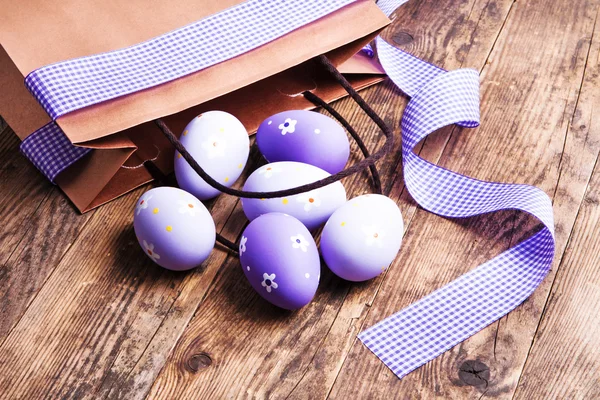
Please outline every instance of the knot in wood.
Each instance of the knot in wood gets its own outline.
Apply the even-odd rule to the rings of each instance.
[[[212,358],[206,353],[202,352],[200,353],[194,354],[187,360],[186,365],[191,372],[195,373],[202,369],[209,367],[212,363]]]
[[[473,386],[480,386],[484,385],[487,386],[490,378],[490,372],[489,367],[485,364],[479,361],[475,360],[467,360],[460,366],[459,371],[459,377],[461,381],[468,385]]]
[[[392,36],[392,40],[399,46],[405,46],[413,42],[414,38],[410,33],[400,31],[402,32],[395,32]]]

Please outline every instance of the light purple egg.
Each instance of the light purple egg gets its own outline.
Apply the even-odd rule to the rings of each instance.
[[[279,212],[291,215],[300,220],[310,231],[324,224],[334,211],[346,202],[346,191],[339,181],[323,187],[301,194],[282,198],[264,199],[254,199],[242,198],[242,204],[244,212],[249,220],[253,220],[264,213]],[[331,175],[325,171],[312,165],[296,162],[278,162],[265,165],[252,173],[245,182],[244,190],[249,191],[267,192],[291,188],[314,182]]]
[[[279,307],[292,310],[300,308],[309,303],[313,298],[316,292],[320,277],[320,261],[317,247],[310,233],[302,223],[293,217],[280,213],[273,213],[260,216],[251,222],[244,231],[241,239],[239,248],[241,265],[244,273],[253,288],[266,300]]]
[[[221,111],[210,111],[202,114],[192,120],[186,127],[180,137],[181,142],[187,150],[198,163],[213,179],[226,186],[230,187],[240,176],[247,162],[249,153],[249,139],[247,131],[241,122],[231,114]],[[192,168],[178,152],[175,152],[174,168],[177,181],[180,187],[202,200],[208,199],[216,196],[221,193],[204,181]]]
[[[288,161],[302,162],[316,166],[332,174],[339,172],[344,169],[349,157],[350,151],[348,138],[343,127],[330,117],[311,111],[295,110],[282,112],[274,115],[262,122],[257,131],[256,140],[260,151],[269,162]]]
[[[320,245],[321,253],[327,266],[338,276],[349,281],[363,281],[374,278],[386,270],[395,258],[401,246],[403,235],[403,222],[400,210],[394,201],[383,195],[369,194],[353,198],[333,213],[327,222],[322,232]]]
[[[170,270],[186,270],[199,266],[210,254],[215,244],[215,227],[213,219],[204,205],[196,198],[190,194],[180,189],[171,187],[158,187],[144,193],[137,202],[134,212],[134,230],[139,243],[146,255],[160,266]]]

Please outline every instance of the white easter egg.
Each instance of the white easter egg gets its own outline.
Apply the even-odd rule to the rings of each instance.
[[[214,221],[205,206],[196,198],[190,194],[180,189],[171,187],[160,187],[149,190],[138,199],[134,212],[134,228],[137,239],[145,254],[153,261],[162,267],[172,270],[187,270],[198,266],[210,255],[215,243],[216,234]]]
[[[202,114],[193,119],[186,127],[180,137],[181,142],[187,150],[203,169],[214,179],[229,188],[240,176],[247,162],[249,154],[249,139],[247,131],[241,122],[231,114],[221,111],[210,111]],[[176,152],[174,166],[177,182],[180,187],[202,200],[208,199],[216,196],[221,193],[204,181],[192,168],[178,152]]]
[[[370,194],[353,198],[333,213],[323,228],[320,247],[323,258],[328,267],[338,276],[349,281],[363,281],[374,278],[387,269],[395,258],[401,246],[404,228],[401,212],[395,202],[386,196],[374,194]]]
[[[267,213],[278,212],[290,215],[301,221],[310,231],[324,224],[334,211],[346,202],[346,193],[342,184],[338,181],[324,187],[296,195],[281,198],[265,199],[254,199],[242,198],[242,204],[244,212],[249,220],[253,220],[259,216]],[[287,161],[271,163],[261,167],[250,175],[244,186],[244,190],[248,191],[265,192],[287,189],[311,183],[330,176],[329,173],[315,166],[298,162]]]

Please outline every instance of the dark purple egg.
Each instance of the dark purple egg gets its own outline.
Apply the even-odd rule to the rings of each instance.
[[[344,169],[349,157],[350,151],[348,138],[344,129],[334,120],[322,114],[310,111],[298,110],[280,112],[264,120],[257,130],[256,139],[259,149],[263,155],[269,162],[287,161],[296,161],[316,166],[332,174],[339,172]]]
[[[286,214],[280,213],[268,213],[253,220],[244,231],[239,245],[240,261],[245,275],[252,286],[264,299],[281,308],[292,310],[303,307],[312,300],[316,292],[320,277],[320,261],[317,247],[312,236],[305,226],[298,220]]]

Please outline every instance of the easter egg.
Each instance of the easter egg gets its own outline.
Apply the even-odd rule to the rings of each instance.
[[[210,111],[202,114],[193,119],[185,128],[179,140],[189,153],[206,172],[210,176],[221,184],[229,187],[239,178],[247,162],[249,154],[249,139],[247,131],[241,122],[231,114],[221,111]],[[175,153],[174,168],[178,186],[202,200],[216,197],[220,192],[211,186],[198,175],[181,155],[177,152]]]
[[[328,267],[338,276],[349,281],[363,281],[376,277],[390,265],[396,256],[400,248],[403,235],[403,222],[400,210],[394,201],[383,195],[370,194],[353,198],[333,213],[325,225],[322,232],[320,247],[323,258]]]
[[[244,212],[248,219],[252,221],[260,215],[272,212],[281,212],[290,215],[300,220],[310,231],[324,224],[334,211],[346,202],[346,194],[343,185],[338,181],[324,187],[296,195],[281,198],[265,199],[254,199],[242,198],[242,204]],[[266,192],[287,189],[314,182],[330,176],[326,171],[312,165],[296,162],[274,162],[261,167],[250,175],[244,185],[244,190],[249,191]]]
[[[271,303],[279,307],[292,310],[302,307],[310,302],[316,293],[320,277],[320,261],[317,247],[310,233],[300,221],[288,215],[280,213],[269,213],[261,216],[253,220],[243,232],[239,247],[240,261],[245,275],[249,282],[259,295]]]
[[[150,190],[143,194],[137,202],[134,211],[134,228],[137,239],[145,254],[158,265],[169,270],[186,270],[199,266],[210,254],[215,244],[216,231],[214,221],[205,206],[194,196],[180,189],[171,187],[158,187]]]
[[[343,127],[330,117],[311,111],[295,110],[278,113],[266,119],[259,127],[256,134],[256,140],[259,150],[269,162],[288,161],[302,162],[316,166],[332,174],[339,172],[344,169],[349,157],[350,151],[348,138]]]

